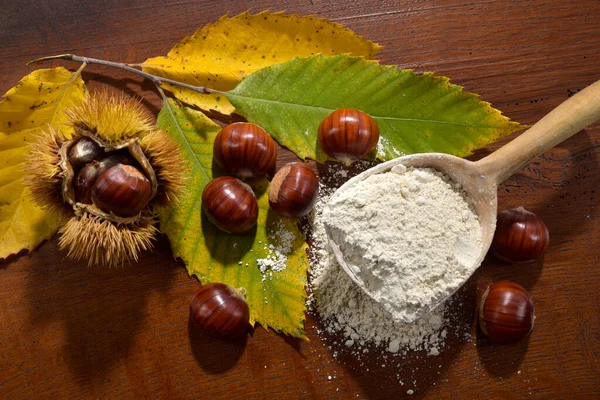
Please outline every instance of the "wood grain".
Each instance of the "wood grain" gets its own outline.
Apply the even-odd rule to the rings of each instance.
[[[10,257],[0,263],[0,399],[58,398],[265,399],[433,398],[446,399],[485,398],[600,399],[600,210],[598,204],[600,177],[600,125],[595,124],[541,156],[499,187],[500,209],[522,206],[539,214],[549,226],[551,243],[543,261],[515,266],[488,258],[457,296],[447,344],[440,356],[430,358],[420,353],[394,357],[381,355],[374,349],[359,361],[336,342],[336,338],[318,334],[319,322],[310,314],[305,327],[311,342],[301,342],[259,329],[245,343],[231,344],[207,340],[188,328],[188,301],[198,284],[172,256],[164,238],[136,264],[122,269],[98,269],[66,259],[54,239],[32,252]],[[600,2],[595,0],[479,1],[446,0],[266,1],[170,1],[0,0],[0,93],[4,93],[33,68],[23,64],[40,56],[67,52],[117,61],[138,62],[167,52],[178,40],[227,13],[271,9],[330,18],[385,46],[380,61],[449,76],[453,82],[477,93],[517,121],[531,125],[572,94],[600,78]],[[473,324],[476,299],[490,282],[502,279],[514,280],[530,290],[535,303],[537,320],[531,337],[515,346],[491,346]],[[147,108],[156,113],[161,101],[150,83],[118,71],[96,66],[85,69],[84,77],[93,89],[106,86],[144,96]],[[472,156],[476,160],[510,139],[506,139]],[[279,166],[292,156],[282,155]]]

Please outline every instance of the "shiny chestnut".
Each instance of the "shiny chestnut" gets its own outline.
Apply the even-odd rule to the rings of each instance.
[[[494,255],[502,260],[510,262],[526,262],[533,261],[541,256],[545,251],[549,244],[549,234],[547,226],[539,216],[520,207],[519,208],[503,211],[498,214],[496,229],[494,237],[491,245],[491,249]]]
[[[249,308],[247,303],[241,290],[232,288],[222,283],[209,283],[200,287],[193,296],[190,303],[190,324],[198,328],[208,336],[216,338],[232,339],[241,338],[248,332],[249,320]]]
[[[259,126],[251,123],[241,122],[228,125],[221,130],[216,136],[213,147],[213,154],[215,162],[229,174],[242,179],[252,178],[264,176],[268,171],[275,169],[277,150],[275,142],[266,131]]]
[[[238,234],[247,232],[253,228],[257,222],[258,212],[258,206],[256,198],[251,188],[246,184],[236,178],[228,176],[223,176],[211,180],[205,187],[202,194],[202,209],[212,223],[225,232]]]
[[[69,148],[67,157],[72,168],[76,171],[83,167],[85,165],[95,160],[99,160],[105,153],[99,144],[94,140],[84,136]]]
[[[132,162],[127,156],[120,154],[115,154],[105,158],[100,161],[93,161],[87,164],[80,169],[75,176],[73,183],[73,187],[75,192],[76,200],[81,203],[88,204],[92,204],[92,189],[98,177],[101,174],[108,169],[118,164],[132,164]]]
[[[92,199],[91,195],[93,186],[97,179],[100,173],[99,164],[96,160],[82,167],[75,177],[73,183],[73,187],[75,192],[76,200],[81,203],[88,204],[92,204]]]
[[[320,124],[318,130],[318,143],[326,154],[332,157],[340,160],[347,164],[363,157],[370,153],[377,145],[379,138],[379,129],[377,124],[373,118],[367,114],[359,110],[351,108],[345,108],[336,110],[325,118]]]
[[[152,197],[152,189],[150,181],[134,166],[121,164],[117,164],[101,173],[96,180],[92,188],[91,198],[94,204],[99,208],[107,212],[111,212],[115,215],[121,217],[132,217],[138,215]]]
[[[269,187],[268,196],[270,207],[277,213],[286,217],[302,217],[310,212],[317,200],[318,195],[319,183],[315,174],[305,163],[291,163],[281,168],[275,175]]]
[[[530,294],[521,286],[515,283],[508,281],[499,281],[488,287],[481,300],[479,314],[479,322],[482,332],[488,337],[491,342],[505,344],[517,342],[529,334],[533,327],[535,318],[533,301]]]

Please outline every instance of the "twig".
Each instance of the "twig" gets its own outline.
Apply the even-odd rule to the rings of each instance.
[[[85,64],[95,64],[118,68],[141,76],[150,80],[157,85],[164,83],[170,84],[185,88],[204,94],[225,94],[223,92],[205,87],[191,85],[170,79],[157,76],[143,71],[126,64],[92,58],[78,56],[71,54],[63,54],[59,55],[49,56],[33,60],[26,64],[40,63],[46,61],[57,59],[61,59],[78,62]]]

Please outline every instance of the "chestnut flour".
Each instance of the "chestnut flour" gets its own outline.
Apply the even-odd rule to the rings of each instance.
[[[395,320],[407,323],[414,322],[454,292],[471,274],[481,248],[481,229],[472,201],[465,193],[461,186],[440,172],[427,168],[408,168],[398,164],[389,172],[371,175],[333,198],[325,207],[323,214],[324,222],[328,225],[332,239],[338,244],[347,264],[363,282],[368,291]]]
[[[311,239],[311,284],[312,294],[309,298],[309,304],[316,309],[323,323],[324,330],[328,333],[342,333],[343,345],[352,351],[356,358],[360,359],[363,353],[368,351],[367,344],[373,344],[391,353],[404,354],[408,351],[424,350],[427,354],[433,356],[438,355],[448,334],[445,328],[446,320],[443,306],[439,307],[427,316],[411,324],[394,321],[380,305],[361,291],[340,267],[329,245],[322,219],[322,211],[329,198],[331,189],[322,186],[319,191],[320,197],[310,216],[310,223],[312,228]]]

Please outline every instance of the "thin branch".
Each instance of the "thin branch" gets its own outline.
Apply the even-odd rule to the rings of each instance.
[[[225,94],[223,92],[205,87],[191,85],[170,79],[157,76],[143,71],[126,64],[92,58],[78,56],[71,54],[63,54],[59,55],[49,56],[33,60],[27,63],[28,64],[39,63],[50,60],[59,59],[79,62],[85,64],[95,64],[118,68],[141,76],[152,81],[154,83],[158,85],[166,83],[189,89],[204,94]]]

